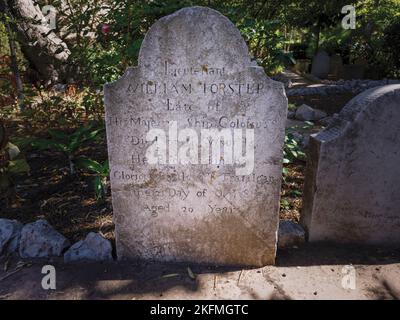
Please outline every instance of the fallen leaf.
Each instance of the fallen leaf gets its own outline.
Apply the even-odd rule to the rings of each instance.
[[[177,277],[180,275],[177,273],[173,273],[171,274],[167,274],[160,277],[161,278],[168,278]]]
[[[187,271],[190,278],[194,280],[196,279],[196,276],[193,272],[190,267],[187,267]]]

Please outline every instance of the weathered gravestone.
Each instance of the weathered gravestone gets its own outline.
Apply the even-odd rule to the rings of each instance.
[[[307,228],[309,241],[323,241],[366,244],[400,244],[400,91],[400,85],[390,85],[370,89],[352,99],[325,130],[311,137],[310,142],[303,203],[302,224]]]
[[[330,68],[330,58],[327,52],[323,50],[320,50],[314,57],[312,63],[312,65],[311,74],[319,78],[324,79],[328,77],[328,75]]]
[[[119,259],[146,259],[162,261],[181,261],[202,263],[261,266],[274,263],[276,249],[281,171],[282,149],[287,106],[283,85],[267,78],[262,68],[252,65],[246,45],[235,26],[225,17],[213,10],[201,7],[184,8],[156,22],[147,33],[140,50],[138,67],[127,69],[123,77],[105,87],[106,120],[117,251]]]

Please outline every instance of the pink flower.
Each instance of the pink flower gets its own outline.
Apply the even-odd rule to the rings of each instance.
[[[108,34],[110,30],[110,26],[107,24],[103,24],[101,27],[101,32],[105,35],[107,35]]]

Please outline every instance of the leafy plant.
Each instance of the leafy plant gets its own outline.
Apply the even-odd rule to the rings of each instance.
[[[283,165],[291,164],[297,160],[304,161],[306,156],[303,150],[302,143],[302,137],[297,131],[299,128],[298,126],[294,126],[287,129],[284,142],[283,159]],[[313,125],[313,123],[306,121],[304,125],[300,129],[309,130]],[[284,178],[288,175],[288,168],[284,166],[282,170]]]
[[[280,201],[280,208],[284,210],[288,210],[292,209],[293,206],[292,205],[287,199],[282,198]]]
[[[395,76],[400,77],[400,58],[399,54],[400,48],[400,37],[399,33],[400,27],[400,15],[384,30],[384,50],[385,58],[389,61],[391,73]]]
[[[37,96],[30,104],[22,114],[22,116],[34,126],[45,127],[71,124],[75,124],[79,122],[79,119],[83,118],[85,111],[84,107],[79,104],[79,99],[69,97],[61,93],[53,92],[42,92],[38,90],[30,94]]]
[[[94,186],[95,194],[97,199],[103,199],[107,192],[106,185],[107,187],[107,180],[109,173],[109,165],[107,160],[102,163],[96,161],[88,158],[78,158],[75,163],[77,167],[82,168],[89,171],[94,173],[96,175],[94,181]]]
[[[301,140],[291,132],[289,132],[285,135],[284,154],[283,164],[291,163],[296,160],[304,160],[305,156],[305,154],[302,149],[301,144]]]
[[[103,113],[104,115],[103,100],[103,96],[101,92],[96,90],[96,91],[92,90],[89,88],[85,88],[83,91],[82,102],[83,103],[81,103],[85,110],[86,118],[88,118],[92,115],[94,119],[102,119]]]
[[[0,193],[2,198],[6,198],[6,201],[14,191],[14,177],[21,174],[29,173],[30,169],[29,165],[26,161],[21,155],[21,153],[18,147],[8,141],[4,124],[0,120]]]
[[[69,134],[59,130],[47,130],[51,137],[51,139],[46,139],[36,138],[31,140],[30,143],[33,148],[36,148],[41,150],[50,149],[61,152],[65,155],[68,160],[70,174],[75,174],[75,160],[77,152],[81,148],[83,144],[96,138],[96,136],[104,129],[98,129],[94,130],[90,124],[89,126],[82,126],[77,129],[73,133]]]

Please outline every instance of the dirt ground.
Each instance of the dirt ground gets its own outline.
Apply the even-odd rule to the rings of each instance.
[[[126,300],[147,299],[356,299],[400,299],[400,249],[364,248],[343,246],[315,245],[307,245],[301,248],[278,252],[277,265],[254,269],[234,267],[189,266],[193,274],[188,273],[188,264],[173,265],[169,264],[151,263],[114,262],[110,263],[66,264],[59,260],[49,261],[37,261],[20,269],[16,266],[19,261],[15,258],[8,262],[8,270],[4,271],[4,258],[1,262],[0,281],[0,299],[122,299]],[[44,264],[54,265],[56,270],[56,290],[44,290],[41,286],[43,275],[41,269]],[[344,278],[348,273],[349,266],[355,269],[355,287],[343,287]]]

